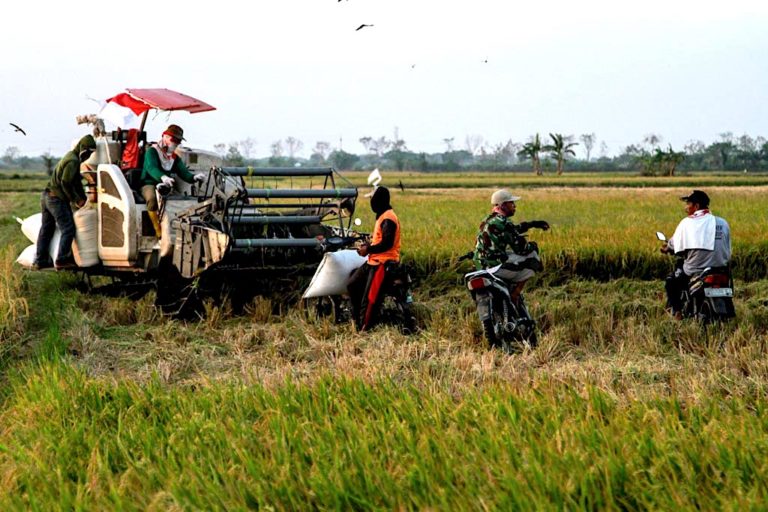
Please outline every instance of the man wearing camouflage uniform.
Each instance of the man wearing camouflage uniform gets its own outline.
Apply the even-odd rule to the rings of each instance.
[[[536,243],[528,242],[522,235],[532,228],[548,230],[550,226],[546,221],[530,221],[515,225],[510,219],[516,212],[516,202],[521,198],[504,189],[495,191],[490,199],[494,209],[481,223],[477,237],[473,260],[478,270],[502,265],[494,274],[510,284],[512,300],[516,302],[527,280],[543,267],[539,258]]]

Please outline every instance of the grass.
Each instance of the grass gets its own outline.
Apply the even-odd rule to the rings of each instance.
[[[0,502],[4,509],[39,508],[149,510],[186,509],[222,510],[271,507],[281,510],[316,508],[341,509],[402,508],[481,509],[605,509],[740,508],[759,503],[766,497],[768,441],[765,405],[753,396],[688,403],[673,397],[646,402],[622,401],[592,385],[574,386],[547,379],[534,387],[490,386],[456,396],[425,381],[421,387],[387,380],[370,384],[344,379],[322,379],[310,386],[284,385],[278,389],[228,384],[187,389],[167,388],[154,381],[143,387],[129,382],[118,386],[87,378],[83,373],[54,367],[42,367],[31,379],[14,382],[15,392],[2,416],[2,439],[15,447],[0,451]]]
[[[45,172],[37,171],[28,171],[20,170],[16,172],[4,170],[0,172],[0,192],[39,192],[44,188],[48,180],[48,177]]]
[[[656,255],[655,227],[670,232],[682,216],[677,189],[526,189],[517,220],[545,218],[554,224],[551,232],[533,232],[545,255],[547,270],[527,287],[526,298],[541,329],[540,347],[508,356],[486,349],[475,310],[450,259],[468,250],[477,224],[489,207],[490,187],[476,190],[393,190],[393,202],[404,224],[404,249],[421,276],[414,292],[421,332],[408,338],[389,326],[361,335],[348,326],[308,319],[301,306],[286,304],[278,297],[256,299],[242,316],[233,316],[227,303],[208,303],[205,320],[186,323],[159,316],[151,293],[138,301],[77,292],[77,277],[54,273],[21,273],[12,263],[15,248],[26,244],[10,214],[25,215],[36,211],[37,194],[0,194],[0,241],[5,245],[0,310],[25,299],[3,341],[9,348],[0,365],[0,510],[157,510],[308,509],[741,509],[762,507],[767,495],[768,284],[756,270],[765,254],[762,217],[764,188],[711,188],[714,209],[731,223],[740,272],[736,285],[737,321],[705,332],[695,323],[675,323],[663,313],[661,281],[644,280],[668,269],[671,262]],[[597,268],[610,268],[611,278],[586,279]]]
[[[762,282],[737,284],[739,320],[704,337],[695,324],[678,325],[664,316],[661,283],[621,279],[606,284],[578,279],[557,287],[530,287],[527,299],[542,330],[540,349],[511,357],[485,352],[479,321],[467,294],[457,286],[435,298],[416,289],[417,313],[423,330],[416,336],[405,337],[392,328],[381,328],[372,336],[355,333],[351,326],[307,319],[300,305],[288,308],[279,316],[256,306],[249,308],[252,316],[232,317],[225,306],[211,308],[206,321],[185,323],[158,317],[150,295],[137,302],[75,293],[65,290],[46,294],[59,306],[54,318],[64,346],[61,352],[92,376],[126,378],[144,383],[156,376],[166,384],[186,384],[209,380],[235,380],[280,386],[287,379],[310,383],[319,373],[365,380],[391,379],[416,383],[425,378],[440,379],[445,389],[464,389],[490,382],[513,381],[525,374],[580,373],[585,366],[606,389],[613,385],[613,369],[625,364],[634,368],[639,380],[627,382],[638,396],[650,396],[664,388],[642,386],[647,377],[653,385],[657,368],[668,367],[666,360],[687,364],[691,389],[701,389],[704,376],[716,368],[695,366],[709,360],[718,361],[724,349],[731,365],[750,374],[762,375],[764,341],[768,328],[768,287]],[[42,319],[41,330],[53,320]]]

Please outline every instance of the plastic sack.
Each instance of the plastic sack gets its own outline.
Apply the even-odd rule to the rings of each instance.
[[[21,229],[24,235],[34,244],[36,243],[42,223],[42,213],[38,213],[23,219],[16,217],[16,219],[21,225]]]
[[[73,253],[75,260],[79,267],[90,267],[96,265],[100,262],[98,251],[98,232],[97,230],[98,214],[95,209],[86,207],[78,210],[74,215],[74,221],[76,229],[75,243],[73,245]]]
[[[35,247],[42,223],[42,213],[36,213],[22,220],[17,218],[21,225],[21,229],[25,236],[33,243],[33,247]],[[61,235],[60,230],[56,226],[49,248],[49,254],[52,261],[56,261],[58,254],[58,248]],[[21,262],[17,259],[23,266],[31,266],[35,257],[35,252],[32,255],[32,261],[27,265]],[[25,252],[30,248],[28,247],[24,252]]]
[[[303,299],[318,297],[336,295],[341,295],[347,293],[347,284],[352,273],[363,264],[367,261],[367,257],[359,256],[356,250],[350,249],[326,253],[320,263],[311,281],[309,286],[302,296]]]
[[[24,267],[29,268],[34,264],[36,253],[36,245],[32,244],[25,248],[17,258],[15,261]]]
[[[74,221],[76,230],[74,242],[72,248],[74,258],[79,267],[90,267],[99,263],[98,248],[98,232],[97,228],[98,218],[98,213],[94,208],[84,207],[74,213]],[[25,236],[34,244],[36,244],[42,222],[42,213],[36,213],[24,219],[17,219]],[[52,261],[56,261],[61,234],[57,225],[49,247],[49,254]],[[31,266],[34,261],[35,253],[33,252],[31,262],[27,265],[19,261],[21,254],[16,261],[25,266]],[[22,254],[29,250],[28,246]]]

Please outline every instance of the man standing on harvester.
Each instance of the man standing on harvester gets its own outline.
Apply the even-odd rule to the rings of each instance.
[[[182,128],[172,123],[163,133],[160,140],[147,149],[144,160],[144,164],[141,176],[141,194],[147,205],[147,212],[154,228],[157,238],[161,239],[161,230],[156,189],[164,187],[168,190],[173,189],[176,175],[188,183],[201,182],[205,179],[205,175],[201,173],[193,175],[175,152],[180,143],[184,140]]]
[[[81,179],[80,168],[81,163],[86,161],[96,149],[95,139],[89,134],[80,139],[75,147],[64,155],[55,168],[41,198],[42,222],[37,241],[36,257],[32,268],[36,270],[55,266],[57,270],[73,268],[77,266],[73,256],[72,245],[76,232],[71,204],[81,207],[86,203],[86,197]],[[56,261],[52,262],[49,254],[51,242],[57,225],[61,233]]]
[[[363,244],[357,251],[362,256],[368,256],[368,261],[354,272],[348,284],[348,289],[351,300],[354,319],[359,330],[368,330],[374,325],[383,296],[383,290],[386,274],[386,263],[391,262],[399,263],[400,257],[400,223],[390,203],[390,192],[385,186],[379,186],[375,190],[370,200],[371,208],[376,215],[376,221],[370,244]]]

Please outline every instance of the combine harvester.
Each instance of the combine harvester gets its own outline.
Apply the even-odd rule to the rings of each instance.
[[[201,299],[226,295],[237,310],[257,295],[295,286],[301,276],[312,276],[328,248],[327,239],[352,236],[351,220],[358,194],[357,188],[331,168],[275,168],[223,167],[214,154],[183,148],[180,154],[189,167],[210,162],[207,179],[196,187],[178,180],[170,194],[159,199],[163,237],[158,241],[139,190],[140,163],[147,145],[144,127],[150,110],[166,111],[183,110],[193,113],[214,110],[212,106],[185,95],[165,89],[130,89],[108,101],[125,105],[143,116],[139,130],[118,131],[97,138],[97,150],[89,163],[96,167],[91,178],[96,188],[90,192],[87,207],[75,214],[77,229],[75,257],[79,267],[72,270],[83,273],[89,286],[111,293],[145,292],[153,287],[157,289],[157,303],[168,313],[184,316],[199,309]],[[22,229],[34,244],[36,240],[40,214],[22,221]],[[32,265],[33,244],[18,258],[22,265]],[[92,276],[107,276],[112,282],[98,287],[92,286]],[[124,156],[136,153],[128,162]]]

